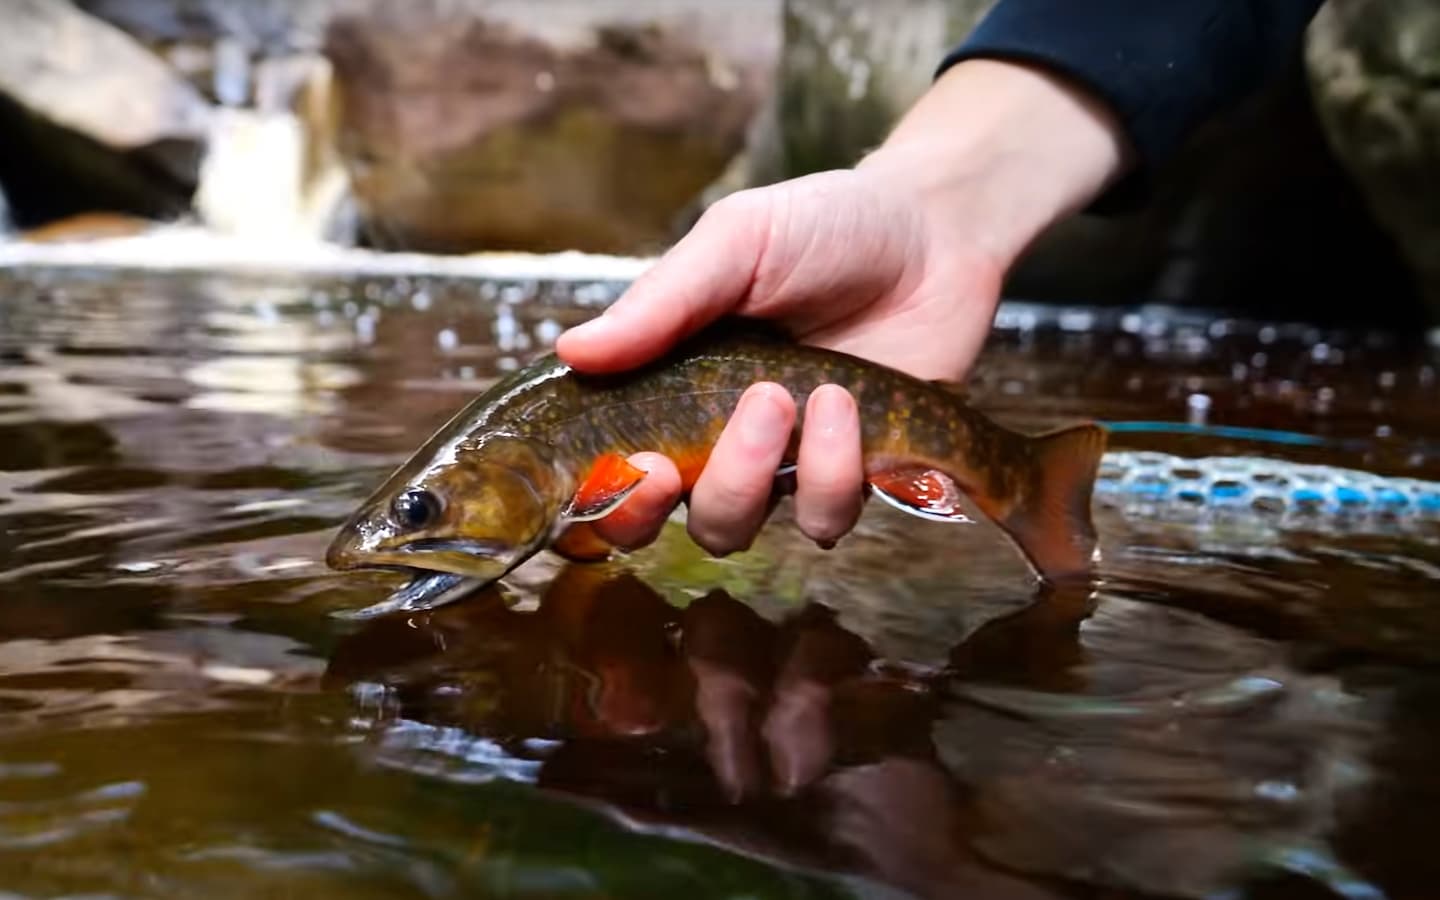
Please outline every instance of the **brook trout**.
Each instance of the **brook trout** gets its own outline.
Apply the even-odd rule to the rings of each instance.
[[[497,580],[546,547],[571,559],[596,558],[588,524],[616,509],[647,474],[625,460],[642,449],[660,452],[675,460],[688,494],[743,391],[759,380],[788,387],[798,407],[796,430],[784,464],[792,467],[807,396],[817,387],[830,382],[850,390],[860,410],[864,467],[871,492],[897,508],[928,519],[967,523],[962,494],[1006,533],[1041,581],[1060,581],[1088,573],[1097,541],[1090,517],[1091,494],[1105,444],[1105,430],[1092,422],[1030,437],[1004,428],[970,407],[951,389],[840,352],[800,345],[764,328],[731,319],[716,323],[649,365],[619,374],[593,375],[575,372],[551,354],[500,381],[461,410],[385,481],[343,526],[326,553],[332,569],[385,568],[411,571],[415,578],[388,599],[355,615],[433,608]]]

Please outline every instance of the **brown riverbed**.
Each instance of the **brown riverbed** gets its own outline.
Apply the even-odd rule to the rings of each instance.
[[[871,503],[858,532],[827,553],[805,543],[781,510],[751,552],[713,561],[688,542],[679,518],[656,546],[606,566],[570,566],[539,556],[502,586],[436,612],[355,623],[336,615],[381,600],[394,579],[329,573],[320,558],[334,528],[392,466],[498,373],[522,364],[617,291],[618,284],[485,283],[431,279],[293,282],[38,271],[0,277],[0,897],[1285,897],[1433,897],[1440,869],[1427,837],[1440,791],[1440,517],[1424,484],[1440,481],[1440,359],[1416,337],[1185,315],[1009,308],[971,388],[973,402],[1016,426],[1037,429],[1087,416],[1122,424],[1095,508],[1104,558],[1096,592],[1036,598],[1019,559],[990,527],[926,523]],[[1258,457],[1246,490],[1321,464],[1372,477],[1369,498],[1406,496],[1409,506],[1223,504],[1214,496],[1158,501],[1133,477],[1133,450],[1154,453],[1153,471],[1181,474],[1191,458]]]

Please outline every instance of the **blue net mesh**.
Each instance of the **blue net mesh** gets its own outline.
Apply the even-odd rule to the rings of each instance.
[[[1185,458],[1157,452],[1113,451],[1105,455],[1095,489],[1096,503],[1132,513],[1149,511],[1158,514],[1185,509],[1267,517],[1299,522],[1325,520],[1352,527],[1370,523],[1392,527],[1413,524],[1425,526],[1440,523],[1440,482],[1387,477],[1356,470],[1247,456]]]

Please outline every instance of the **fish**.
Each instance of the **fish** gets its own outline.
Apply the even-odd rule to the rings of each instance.
[[[1029,435],[1002,426],[968,404],[956,384],[922,379],[841,351],[799,343],[768,323],[732,316],[717,320],[647,364],[619,373],[581,373],[560,360],[552,350],[500,380],[460,409],[364,500],[338,530],[325,554],[331,570],[399,570],[413,577],[386,600],[351,614],[355,618],[436,608],[500,580],[527,560],[546,549],[572,561],[596,561],[611,555],[592,525],[618,508],[647,475],[626,458],[639,451],[662,452],[677,464],[686,498],[742,393],[757,381],[776,382],[789,390],[797,403],[796,426],[777,478],[793,472],[807,395],[825,383],[844,386],[855,397],[860,413],[866,492],[909,514],[938,522],[971,523],[966,501],[999,528],[1043,585],[1088,577],[1099,554],[1090,503],[1107,438],[1103,426],[1088,421]]]

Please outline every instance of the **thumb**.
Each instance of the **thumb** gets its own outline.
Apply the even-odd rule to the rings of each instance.
[[[556,352],[562,361],[581,371],[604,372],[628,369],[658,357],[679,341],[739,306],[747,297],[766,244],[771,219],[769,196],[762,188],[730,194],[707,209],[695,226],[601,315],[563,333],[556,342]]]

